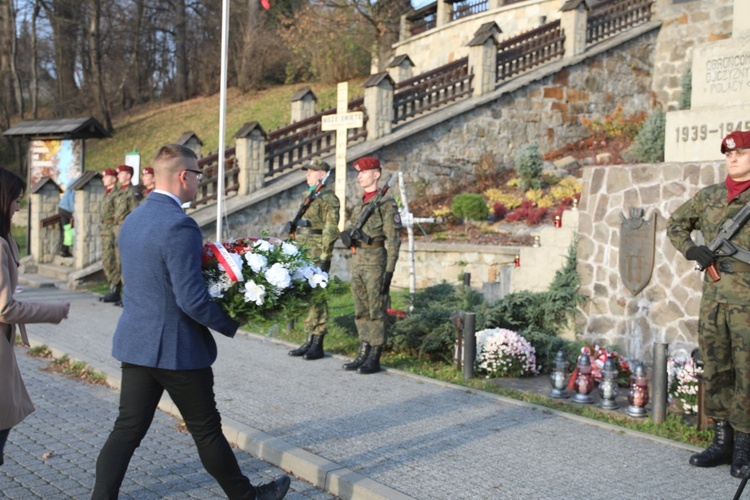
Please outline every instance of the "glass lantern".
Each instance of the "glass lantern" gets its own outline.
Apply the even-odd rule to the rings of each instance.
[[[593,399],[590,395],[594,387],[594,381],[592,373],[592,368],[588,354],[584,352],[579,358],[577,368],[577,375],[574,383],[574,387],[576,394],[573,398],[572,401],[576,403],[587,404],[593,403]]]
[[[630,380],[628,398],[629,405],[626,413],[632,417],[643,417],[647,416],[646,405],[649,401],[648,380],[646,369],[640,361],[636,365]]]
[[[566,388],[568,381],[568,374],[567,370],[569,364],[566,358],[564,350],[559,350],[553,362],[553,368],[550,377],[552,388],[549,396],[553,398],[566,398],[570,396],[566,393]]]
[[[606,410],[614,410],[619,408],[616,399],[618,392],[617,376],[618,374],[617,366],[613,357],[608,357],[602,369],[602,379],[598,389],[600,397],[599,407]]]

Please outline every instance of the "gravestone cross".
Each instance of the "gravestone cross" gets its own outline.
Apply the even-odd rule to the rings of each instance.
[[[348,82],[338,83],[337,90],[337,99],[336,114],[322,116],[321,127],[323,131],[336,131],[335,172],[335,192],[340,201],[339,230],[343,230],[345,226],[346,182],[346,161],[348,129],[359,128],[363,127],[363,115],[362,111],[348,112]]]

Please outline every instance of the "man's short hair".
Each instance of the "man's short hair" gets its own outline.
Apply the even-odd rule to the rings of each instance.
[[[168,144],[160,148],[156,154],[154,159],[154,163],[163,161],[167,161],[178,158],[198,159],[196,153],[191,149],[179,144]]]

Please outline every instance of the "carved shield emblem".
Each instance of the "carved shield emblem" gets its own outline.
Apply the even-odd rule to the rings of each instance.
[[[629,219],[621,214],[619,265],[620,275],[624,286],[635,296],[643,290],[649,282],[652,274],[654,261],[656,214],[654,213],[647,219],[643,218],[644,210],[640,208],[631,208]]]

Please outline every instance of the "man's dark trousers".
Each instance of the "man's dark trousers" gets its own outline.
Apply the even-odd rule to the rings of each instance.
[[[122,377],[119,415],[115,422],[114,427],[97,460],[96,482],[91,499],[112,499],[117,497],[131,457],[150,427],[156,409],[165,388],[178,408],[196,444],[203,466],[216,480],[230,499],[254,499],[257,493],[248,478],[242,474],[233,451],[222,432],[220,415],[216,407],[213,389],[213,373],[211,368],[192,370],[170,370],[145,367],[122,362]]]

